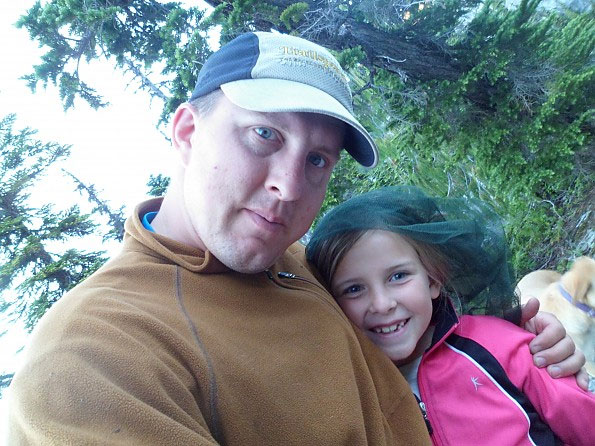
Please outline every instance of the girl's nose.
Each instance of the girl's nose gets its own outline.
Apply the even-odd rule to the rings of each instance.
[[[396,308],[397,306],[397,301],[395,297],[390,293],[386,291],[382,291],[380,292],[375,292],[372,298],[371,305],[371,311],[377,313],[386,313]]]

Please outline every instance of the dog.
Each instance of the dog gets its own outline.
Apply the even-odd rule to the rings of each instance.
[[[518,282],[516,290],[523,304],[531,297],[536,297],[540,302],[540,309],[552,313],[557,316],[576,345],[583,351],[587,360],[586,367],[587,371],[591,376],[595,376],[595,260],[588,257],[579,257],[574,262],[569,270],[563,274],[550,270],[538,270],[527,274]]]

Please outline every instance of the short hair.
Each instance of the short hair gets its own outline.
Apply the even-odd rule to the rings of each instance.
[[[219,88],[203,96],[198,97],[188,102],[196,110],[199,116],[204,117],[208,115],[215,107],[220,98],[223,94],[223,91]]]
[[[315,249],[311,254],[310,260],[317,269],[329,290],[335,273],[338,266],[350,249],[367,233],[376,229],[366,229],[343,232],[330,237],[317,244]],[[401,237],[412,246],[431,279],[443,286],[448,279],[449,263],[447,258],[441,250],[435,245],[425,242],[419,241],[407,236],[394,232]]]

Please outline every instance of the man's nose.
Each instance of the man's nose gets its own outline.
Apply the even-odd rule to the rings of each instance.
[[[302,196],[306,180],[305,175],[305,161],[298,157],[286,156],[279,159],[271,160],[272,164],[269,169],[269,173],[266,183],[266,189],[275,195],[281,201],[296,201]]]

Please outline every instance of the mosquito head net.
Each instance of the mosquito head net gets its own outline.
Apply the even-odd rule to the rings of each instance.
[[[420,188],[412,186],[397,186],[378,189],[352,198],[334,208],[324,216],[316,227],[306,250],[308,260],[316,266],[325,280],[329,284],[335,267],[347,250],[337,253],[336,264],[329,268],[329,253],[325,252],[333,240],[342,235],[370,230],[382,230],[391,231],[419,242],[432,245],[440,252],[447,263],[447,275],[443,288],[443,295],[449,297],[463,314],[486,314],[513,319],[518,319],[518,300],[514,294],[513,275],[508,259],[508,251],[505,235],[500,218],[489,205],[479,200],[464,198],[440,198],[427,196]]]

